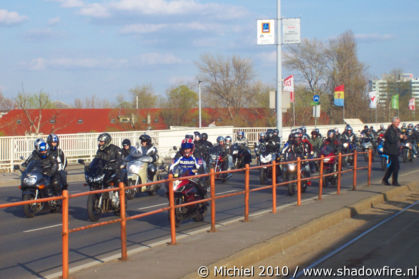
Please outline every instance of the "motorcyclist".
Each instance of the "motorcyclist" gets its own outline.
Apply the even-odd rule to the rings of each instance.
[[[291,137],[292,139],[287,147],[282,151],[284,155],[285,158],[288,158],[288,154],[291,152],[294,153],[296,157],[300,157],[302,159],[307,158],[310,152],[311,151],[307,148],[309,147],[303,143],[303,135],[301,131],[296,131],[298,132],[293,133]]]
[[[195,146],[192,139],[183,139],[181,146],[181,157],[175,160],[173,164],[169,167],[169,172],[173,172],[174,168],[178,166],[182,168],[182,170],[186,172],[186,175],[193,175],[199,172],[203,172],[203,167],[199,164],[198,160],[193,155]],[[197,184],[199,190],[202,197],[204,197],[207,191],[206,186],[205,188],[199,180]]]
[[[117,146],[111,143],[112,139],[111,135],[108,133],[103,133],[98,136],[98,149],[95,158],[103,159],[106,163],[105,170],[115,171],[115,181],[113,182],[119,183],[122,179],[122,174],[121,170],[122,164],[122,153],[121,149]]]
[[[204,159],[205,155],[205,148],[201,139],[201,135],[200,132],[196,131],[194,133],[194,154],[195,158]]]
[[[225,139],[225,145],[228,152],[231,153],[232,139],[232,137],[230,136],[226,136]]]
[[[204,159],[207,165],[209,164],[210,155],[210,151],[213,147],[212,143],[209,141],[208,140],[208,134],[206,133],[202,133],[201,136],[201,146],[203,151]]]
[[[225,143],[225,138],[222,136],[218,136],[216,140],[218,142],[217,143],[213,148],[211,152],[211,153],[215,153],[220,154],[223,159],[224,163],[222,167],[222,170],[231,170],[233,166],[233,162],[232,157],[228,152]]]
[[[272,141],[273,139],[276,143],[277,148],[277,152],[280,152],[281,142],[281,140],[279,136],[279,130],[277,129],[273,129],[273,134]]]
[[[308,140],[310,139],[310,137],[307,133],[307,130],[305,126],[302,126],[301,128],[302,138]]]
[[[57,159],[55,158],[54,153],[50,153],[48,144],[42,139],[36,139],[34,145],[34,150],[30,156],[26,159],[24,163],[22,163],[22,167],[26,168],[30,162],[37,160],[41,162],[42,173],[45,179],[48,186],[48,193],[50,196],[59,194],[60,193],[59,189],[59,185],[56,174],[58,167]],[[54,188],[55,194],[50,190],[53,190]]]
[[[248,146],[248,141],[246,137],[245,138],[245,133],[242,131],[238,131],[237,134],[235,144],[237,144],[239,146],[240,150],[240,152],[244,152],[244,163],[246,164],[250,164],[251,160],[251,155],[250,150]]]
[[[59,146],[59,137],[55,134],[51,134],[47,137],[47,141],[49,148],[49,152],[56,158],[58,167],[58,171],[54,174],[58,177],[54,178],[59,181],[62,188],[64,190],[68,188],[67,177],[66,167],[67,165],[67,160],[63,151]]]
[[[317,152],[317,154],[319,154],[321,146],[322,146],[323,142],[321,138],[319,136],[318,132],[315,130],[314,129],[311,133],[311,137],[310,142],[313,148],[313,151]]]
[[[368,126],[366,125],[365,124],[364,128],[360,133],[361,135],[366,134],[369,130]]]
[[[260,132],[259,135],[258,142],[255,142],[254,147],[254,151],[257,159],[259,159],[260,151],[260,147],[262,143],[263,145],[266,141],[266,133],[264,132]]]
[[[326,145],[329,146],[330,146],[335,154],[339,153],[341,149],[341,145],[340,141],[336,138],[335,132],[336,131],[332,129],[327,132],[327,137],[324,141],[322,146],[322,150]]]
[[[358,140],[356,136],[353,132],[353,128],[352,127],[348,125],[345,130],[343,134],[342,135],[341,141],[346,141],[350,143],[353,147],[353,149],[356,149],[357,142]]]
[[[127,161],[140,156],[138,151],[137,148],[131,145],[131,141],[128,139],[124,139],[122,142],[122,149],[121,153],[122,155],[122,159],[125,161]]]
[[[381,135],[382,134],[383,136],[386,130],[384,124],[380,124],[380,128],[377,132],[378,135]]]
[[[367,129],[365,132],[364,129],[361,133],[361,141],[362,139],[366,140],[364,139],[368,139],[370,140],[372,144],[374,149],[376,149],[376,143],[375,138],[371,131],[369,130],[371,129]]]
[[[138,149],[139,157],[144,156],[150,156],[152,159],[152,163],[151,161],[148,165],[148,176],[149,180],[153,180],[153,178],[157,171],[156,161],[159,159],[158,152],[157,148],[152,144],[152,140],[150,136],[146,134],[144,134],[139,137],[140,142],[140,146]]]
[[[415,159],[417,156],[417,145],[416,136],[413,129],[408,128],[407,131],[407,137],[406,141],[410,143],[411,143],[412,147],[413,155]],[[413,123],[412,126],[413,128]]]
[[[406,135],[407,131],[407,127],[406,123],[403,123],[401,129],[400,129],[402,134],[405,135]]]
[[[370,127],[370,131],[371,133],[374,137],[375,139],[377,137],[377,133],[372,125]]]

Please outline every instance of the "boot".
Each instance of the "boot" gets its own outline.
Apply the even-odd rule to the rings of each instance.
[[[398,174],[394,173],[393,174],[392,181],[392,185],[396,186],[400,186],[400,184],[398,182]]]

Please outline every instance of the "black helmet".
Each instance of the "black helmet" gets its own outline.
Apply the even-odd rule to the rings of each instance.
[[[225,138],[222,136],[218,136],[216,140],[219,145],[220,143],[221,142],[225,143]]]
[[[122,141],[122,145],[125,146],[126,145],[130,147],[131,145],[131,141],[129,139],[125,139]]]
[[[318,136],[318,132],[316,130],[312,130],[311,135],[315,135]]]
[[[102,150],[103,150],[109,146],[112,140],[112,138],[110,134],[108,133],[103,133],[98,136],[98,142],[103,142],[105,143],[102,145],[99,144],[99,149]]]
[[[52,133],[53,134],[50,134],[47,138],[47,142],[49,146],[52,150],[54,150],[58,147],[59,143],[59,139],[57,135]],[[52,143],[55,142],[58,144],[56,146],[52,146]]]
[[[329,138],[334,138],[336,131],[334,129],[330,129],[329,131],[328,129],[327,136]]]
[[[201,136],[202,140],[206,141],[207,139],[208,141],[208,134],[206,133],[202,133]]]
[[[194,135],[188,134],[186,134],[185,137],[185,139],[192,139],[193,140],[194,139]]]
[[[201,139],[201,135],[200,132],[196,131],[195,130],[194,135],[196,141],[198,137],[198,141],[199,140]]]
[[[274,135],[277,136],[279,135],[279,130],[278,129],[274,129],[273,132]]]
[[[152,141],[150,136],[146,134],[144,134],[140,136],[139,139],[141,143],[145,142],[148,144],[146,145],[151,145],[151,141]]]

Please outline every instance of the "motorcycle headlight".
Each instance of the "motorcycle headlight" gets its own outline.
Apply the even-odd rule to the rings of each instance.
[[[408,142],[407,144],[406,142],[406,146],[410,148],[411,146],[412,145]]]
[[[348,148],[349,144],[348,143],[344,143],[343,146],[344,148]]]
[[[103,179],[105,175],[106,174],[103,174],[99,176],[94,179],[94,182],[98,182],[102,180],[103,180]]]
[[[379,152],[383,152],[383,147],[379,147],[378,150]]]
[[[261,162],[264,163],[270,163],[272,160],[272,155],[270,154],[266,156],[261,156]]]
[[[292,163],[294,164],[290,164],[289,163],[288,168],[290,171],[295,171],[296,167],[296,164]]]
[[[217,156],[214,154],[212,154],[211,157],[212,160],[216,160]]]
[[[238,150],[234,150],[233,153],[234,154],[238,154]]]
[[[36,180],[36,176],[28,176],[26,177],[25,177],[23,181],[24,183],[25,184],[29,186],[33,185],[35,184],[37,179]]]
[[[140,167],[136,165],[131,165],[129,168],[129,172],[131,173],[138,174],[140,170]]]
[[[332,159],[330,158],[325,158],[324,157],[323,162],[327,163]]]

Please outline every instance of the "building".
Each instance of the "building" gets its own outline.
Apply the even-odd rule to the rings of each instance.
[[[370,81],[370,91],[377,91],[378,104],[382,106],[386,105],[388,100],[390,100],[392,95],[398,94],[402,95],[407,94],[415,98],[417,104],[419,104],[419,78],[414,78],[413,74],[409,73],[402,73],[397,81],[391,81],[380,79],[382,80],[376,80]]]

